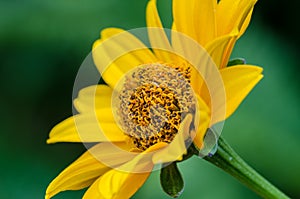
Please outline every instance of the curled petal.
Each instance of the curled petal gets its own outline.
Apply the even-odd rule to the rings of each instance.
[[[227,64],[231,54],[233,46],[235,43],[237,39],[239,33],[236,29],[231,32],[231,33],[218,38],[212,41],[205,46],[205,47],[207,51],[210,55],[214,61],[216,65],[220,68],[222,68],[226,67]]]
[[[188,114],[185,118],[181,124],[177,134],[174,139],[168,146],[161,150],[154,153],[153,157],[153,161],[155,164],[162,163],[172,162],[177,160],[181,160],[182,158],[182,154],[183,156],[186,152],[187,147],[185,141],[188,137],[189,136],[190,126],[193,118],[191,114]]]
[[[210,121],[210,113],[211,115],[210,109],[203,99],[201,99],[198,95],[197,98],[197,106],[198,106],[196,114],[195,125],[197,125],[196,130],[192,136],[193,138],[194,136],[193,141],[194,145],[199,149],[201,149],[203,146],[204,137],[206,132],[209,127]]]
[[[216,13],[216,18],[218,26],[217,34],[220,36],[228,34],[233,30],[237,28],[239,32],[239,37],[243,34],[249,24],[250,21],[253,8],[257,0],[251,0],[247,1],[241,0],[222,0],[218,3]]]

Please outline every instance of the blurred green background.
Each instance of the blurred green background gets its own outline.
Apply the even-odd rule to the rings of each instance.
[[[1,117],[0,126],[1,130],[0,139],[0,199],[27,199],[43,198],[48,183],[65,167],[81,154],[86,149],[80,144],[64,144],[46,145],[47,134],[55,124],[72,114],[72,90],[77,71],[85,57],[90,52],[92,43],[98,38],[100,29],[111,26],[128,29],[145,26],[144,12],[147,0],[112,0],[108,1],[92,0],[48,0],[44,1],[36,0],[10,1],[0,0],[0,86],[1,94],[0,103]],[[299,6],[299,2],[294,1],[284,4],[278,0],[258,2],[250,28],[237,44],[232,57],[246,57],[248,63],[264,66],[264,78],[230,119],[226,122],[223,134],[231,144],[247,162],[293,198],[300,198],[300,154],[300,142],[299,71],[299,30],[295,29],[299,17],[296,10]],[[254,199],[259,197],[230,176],[201,159],[193,158],[179,164],[185,180],[185,190],[180,198],[245,198]],[[168,198],[159,186],[159,173],[154,171],[149,180],[133,198]],[[170,27],[171,11],[171,0],[159,0],[159,8],[167,27]],[[61,193],[56,198],[81,198],[83,191]]]

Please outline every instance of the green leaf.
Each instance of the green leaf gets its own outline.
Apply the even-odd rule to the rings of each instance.
[[[174,198],[176,198],[182,194],[184,187],[184,182],[180,172],[178,169],[176,162],[173,162],[173,163],[166,165],[168,166],[162,165],[165,166],[161,169],[160,178],[161,185],[164,191],[170,196]]]
[[[246,64],[246,60],[243,58],[237,58],[230,60],[227,65],[227,66],[242,65]]]

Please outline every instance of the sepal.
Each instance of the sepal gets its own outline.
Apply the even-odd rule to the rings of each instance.
[[[161,169],[160,178],[160,182],[163,189],[168,195],[174,198],[176,198],[180,196],[183,191],[184,187],[184,182],[181,174],[179,170],[178,171],[177,163],[175,162],[173,162],[167,165],[163,165],[163,168]]]

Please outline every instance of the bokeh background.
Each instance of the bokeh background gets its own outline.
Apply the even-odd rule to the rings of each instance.
[[[55,124],[72,114],[72,90],[77,71],[85,57],[90,52],[92,44],[98,37],[101,29],[112,26],[128,29],[145,26],[144,12],[147,0],[112,0],[108,1],[96,0],[47,0],[43,1],[37,0],[12,1],[0,0],[0,108],[1,112],[0,129],[0,199],[42,199],[48,183],[65,167],[80,155],[86,149],[80,144],[63,143],[52,145],[46,145],[47,134]],[[225,124],[223,135],[247,162],[285,192],[294,198],[300,198],[300,152],[299,61],[299,28],[299,16],[296,9],[299,8],[299,1],[291,1],[287,3],[277,0],[265,0],[257,3],[252,22],[247,32],[237,44],[232,57],[246,57],[248,63],[264,66],[264,78],[243,103],[238,110]],[[259,197],[230,176],[202,159],[192,158],[179,165],[185,180],[185,190],[180,198],[245,198],[254,199]],[[159,172],[154,172],[146,183],[133,198],[168,198],[159,186]],[[171,0],[159,0],[159,8],[166,26],[170,28],[171,12]],[[83,191],[61,193],[54,198],[81,198]]]

